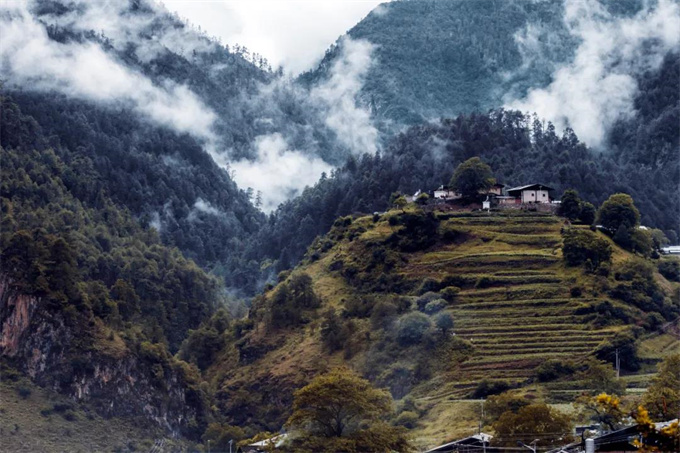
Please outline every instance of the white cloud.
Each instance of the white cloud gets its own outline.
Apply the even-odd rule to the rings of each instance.
[[[231,167],[234,171],[234,178],[238,185],[243,188],[251,187],[257,191],[261,191],[263,196],[263,204],[262,209],[266,212],[272,211],[281,203],[297,195],[307,186],[313,185],[323,172],[329,172],[334,168],[316,156],[308,156],[298,151],[289,149],[289,145],[280,133],[258,136],[256,140],[257,156],[256,160],[243,160],[231,163]]]
[[[357,104],[357,98],[363,85],[365,77],[372,63],[372,54],[374,47],[371,43],[365,40],[355,40],[345,37],[340,42],[341,53],[332,66],[329,79],[311,90],[311,96],[327,106],[325,124],[337,134],[338,139],[354,153],[367,153],[374,154],[377,150],[378,132],[371,121],[370,110]]]
[[[571,63],[557,69],[553,75],[553,81],[547,88],[531,90],[524,99],[507,101],[506,108],[533,112],[554,122],[558,130],[568,126],[573,128],[581,140],[591,146],[600,147],[604,145],[608,131],[617,120],[632,117],[635,113],[633,102],[638,88],[634,76],[646,70],[658,68],[666,53],[680,44],[680,7],[675,1],[661,0],[654,6],[645,8],[633,17],[613,17],[595,0],[565,0],[565,19],[571,34],[579,38],[581,42]]]
[[[252,51],[263,55],[275,66],[282,65],[286,71],[295,74],[311,69],[323,56],[325,51],[333,42],[356,24],[374,8],[383,2],[379,0],[321,0],[317,1],[303,0],[218,0],[214,1],[198,0],[163,0],[166,7],[200,26],[210,34],[218,37],[225,43],[232,45],[237,43],[246,46]]]
[[[207,141],[213,140],[212,125],[216,117],[188,88],[168,81],[161,85],[156,85],[143,75],[122,65],[97,44],[89,42],[81,43],[73,41],[65,43],[54,41],[49,38],[44,25],[34,18],[23,3],[1,3],[0,8],[0,27],[2,31],[0,42],[0,68],[5,79],[10,83],[36,90],[60,92],[72,97],[100,102],[121,103],[153,121],[183,133],[188,133]]]
[[[202,213],[215,216],[224,216],[223,212],[213,206],[210,202],[206,201],[199,197],[196,200],[187,218],[189,221],[193,221],[197,219],[199,213]]]

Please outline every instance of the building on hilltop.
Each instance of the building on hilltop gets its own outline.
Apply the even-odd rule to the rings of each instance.
[[[514,202],[503,204],[515,204],[538,203],[551,203],[552,201],[551,193],[554,189],[541,184],[531,184],[529,185],[521,186],[513,188],[507,190],[507,195],[513,198]]]

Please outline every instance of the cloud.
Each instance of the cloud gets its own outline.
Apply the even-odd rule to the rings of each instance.
[[[187,218],[190,221],[194,221],[198,218],[198,214],[201,213],[216,216],[224,216],[223,212],[213,206],[210,202],[206,201],[199,197],[196,200]]]
[[[133,12],[129,1],[105,1],[71,0],[64,3],[69,10],[55,14],[40,10],[39,19],[47,24],[70,29],[79,32],[93,31],[106,37],[116,50],[123,51],[131,47],[140,61],[149,62],[167,50],[190,59],[195,52],[209,52],[215,50],[215,43],[209,40],[206,36],[177,19],[171,18],[169,12],[161,5],[149,0],[143,0]]]
[[[274,67],[281,65],[288,72],[294,75],[313,68],[323,56],[326,50],[337,38],[359,22],[364,17],[382,2],[381,0],[367,0],[357,1],[335,0],[312,1],[306,0],[226,0],[216,1],[194,0],[164,0],[165,6],[191,21],[202,26],[210,34],[221,38],[222,42],[232,45],[238,43],[267,57]]]
[[[0,7],[0,27],[2,31],[0,42],[0,69],[6,81],[28,89],[59,92],[75,98],[120,105],[128,107],[153,121],[182,133],[188,133],[207,141],[215,140],[211,127],[217,116],[207,107],[187,87],[168,81],[157,85],[143,75],[121,64],[96,43],[71,41],[61,43],[50,39],[44,24],[35,19],[24,3],[2,3]]]
[[[274,133],[268,135],[258,136],[255,141],[257,152],[256,160],[240,160],[231,164],[234,174],[234,178],[238,185],[243,188],[249,187],[262,192],[262,209],[266,212],[273,211],[281,203],[297,195],[307,186],[312,186],[323,172],[330,172],[333,167],[316,156],[308,156],[299,151],[289,149],[289,145],[281,134]]]
[[[356,154],[367,153],[374,154],[378,149],[378,132],[372,122],[370,113],[368,109],[357,104],[357,99],[363,86],[365,77],[372,64],[372,53],[375,46],[366,40],[353,40],[348,37],[343,37],[339,44],[341,50],[339,58],[333,63],[328,80],[313,88],[311,92],[311,96],[326,107],[326,115],[325,124],[336,133],[339,141]]]
[[[506,108],[535,112],[541,117],[552,120],[559,130],[570,126],[584,142],[593,147],[601,147],[605,145],[607,133],[616,121],[635,116],[634,99],[638,89],[635,76],[647,70],[659,68],[665,54],[680,45],[680,6],[675,2],[668,0],[660,0],[642,10],[633,17],[612,17],[597,0],[565,0],[565,20],[570,33],[581,40],[573,60],[567,65],[559,67],[553,74],[552,83],[546,88],[530,90],[524,99],[506,101]],[[531,46],[531,32],[520,36],[521,44]]]

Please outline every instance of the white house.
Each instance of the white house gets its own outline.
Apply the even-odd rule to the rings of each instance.
[[[550,203],[551,199],[550,192],[554,191],[554,189],[544,185],[538,184],[532,184],[530,185],[522,186],[509,189],[507,191],[508,196],[513,197],[516,203]]]
[[[434,190],[433,198],[438,199],[448,200],[459,199],[461,198],[461,194],[448,186],[442,185],[438,189]]]

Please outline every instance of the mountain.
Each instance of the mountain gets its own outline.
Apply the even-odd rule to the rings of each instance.
[[[573,59],[581,40],[574,30],[566,11],[570,2],[512,0],[503,2],[492,0],[457,0],[444,2],[433,0],[404,0],[383,3],[345,34],[353,40],[365,40],[373,45],[373,60],[359,95],[362,101],[370,105],[377,121],[387,127],[406,125],[467,113],[482,112],[503,106],[509,98],[522,98],[529,90],[548,86],[553,79],[553,72]],[[300,76],[302,83],[314,83],[326,76],[341,52],[344,43],[340,40],[328,50],[318,67]],[[643,2],[636,0],[617,1],[583,2],[592,6],[601,5],[605,12],[616,17],[629,17],[642,9]]]
[[[74,401],[88,403],[101,416],[136,416],[176,435],[195,436],[205,420],[207,409],[195,369],[173,356],[190,330],[212,315],[222,302],[219,283],[176,249],[162,245],[156,232],[140,226],[128,210],[119,207],[98,184],[99,175],[92,160],[86,156],[75,157],[61,144],[56,153],[34,118],[24,114],[10,99],[3,97],[0,148],[2,163],[2,184],[0,188],[2,215],[0,286],[0,320],[2,327],[0,347],[4,365],[24,373],[35,383],[66,395]]]
[[[364,217],[350,216],[337,219],[329,234],[317,239],[298,268],[279,275],[278,282],[256,298],[247,319],[239,322],[224,335],[225,346],[211,364],[203,363],[208,377],[216,383],[216,402],[225,423],[260,431],[276,431],[288,416],[294,390],[331,367],[348,364],[378,387],[388,387],[402,411],[417,411],[414,434],[422,448],[433,446],[451,436],[478,428],[477,409],[461,400],[537,384],[537,367],[545,362],[574,366],[560,385],[531,390],[557,402],[564,391],[582,389],[589,385],[574,378],[574,370],[584,368],[590,354],[609,360],[614,347],[626,352],[625,364],[633,370],[640,366],[634,345],[641,333],[677,316],[677,284],[667,283],[650,262],[614,246],[603,233],[592,233],[584,226],[565,227],[563,220],[552,215],[506,211],[496,214],[423,210],[412,205],[404,209]],[[614,251],[610,262],[594,272],[566,263],[562,256],[563,238],[573,229],[596,238]],[[446,421],[459,409],[473,415],[453,426]]]

